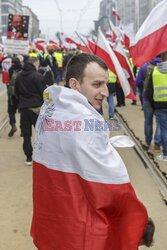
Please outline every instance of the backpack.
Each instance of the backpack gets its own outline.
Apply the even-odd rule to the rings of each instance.
[[[148,65],[145,75],[143,88],[143,92],[146,97],[147,95],[147,90],[149,81],[150,75],[155,66],[156,65],[152,65],[149,61]]]
[[[11,77],[9,84],[7,86],[7,93],[9,97],[15,96],[15,84],[16,78],[17,76],[20,71],[16,70],[14,70]]]

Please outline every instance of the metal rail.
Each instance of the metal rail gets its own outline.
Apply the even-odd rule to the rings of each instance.
[[[9,121],[9,117],[7,115],[5,119],[5,120],[2,124],[1,126],[0,124],[0,134],[1,132],[6,125]]]
[[[122,127],[126,135],[127,134],[135,143],[134,150],[135,150],[143,162],[146,168],[148,168],[156,183],[157,184],[158,184],[160,192],[166,204],[167,204],[167,180],[163,175],[162,173],[156,165],[158,165],[159,164],[154,164],[154,161],[153,163],[146,152],[145,152],[140,144],[140,142],[135,138],[133,134],[128,127],[124,120],[117,111],[115,114],[115,115],[117,119],[121,121]]]

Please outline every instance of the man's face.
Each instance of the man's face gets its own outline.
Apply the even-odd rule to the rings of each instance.
[[[22,28],[22,17],[19,15],[14,15],[13,18],[12,24],[14,28],[18,31],[20,31]]]
[[[108,70],[106,71],[102,68],[95,62],[90,62],[86,67],[84,71],[84,76],[82,81],[83,82],[78,84],[77,90],[86,97],[90,104],[97,110],[99,110],[102,104],[104,97],[107,97],[108,95],[108,89],[106,84],[107,84],[109,76],[108,75]]]

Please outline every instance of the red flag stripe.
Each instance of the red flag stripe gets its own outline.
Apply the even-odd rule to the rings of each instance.
[[[137,249],[144,231],[147,220],[147,213],[145,208],[142,203],[138,200],[130,183],[118,185],[97,183],[84,180],[78,175],[74,173],[66,173],[59,171],[49,169],[34,161],[33,176],[34,181],[33,192],[33,198],[35,201],[32,227],[31,234],[37,247],[42,250],[59,249],[63,250],[72,249],[82,250],[83,249],[90,250],[94,249],[99,250],[132,250]]]

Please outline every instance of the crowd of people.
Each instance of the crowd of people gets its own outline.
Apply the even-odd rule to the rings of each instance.
[[[9,119],[11,127],[8,136],[12,137],[17,130],[15,113],[18,109],[20,113],[20,134],[23,138],[23,148],[26,158],[25,164],[29,166],[33,163],[34,175],[33,179],[34,183],[33,195],[34,209],[31,232],[35,245],[40,249],[82,249],[81,245],[85,244],[85,249],[105,250],[110,249],[136,249],[140,245],[151,246],[155,227],[151,218],[148,219],[146,208],[137,198],[132,187],[129,182],[129,178],[121,158],[109,142],[107,131],[94,130],[86,133],[83,127],[84,121],[102,121],[102,102],[105,97],[108,101],[108,113],[109,119],[115,119],[114,114],[115,107],[114,102],[114,95],[116,95],[117,102],[116,107],[125,106],[125,97],[117,76],[109,70],[103,60],[94,55],[82,53],[78,50],[64,51],[55,51],[51,50],[46,53],[40,54],[35,51],[31,51],[28,56],[16,55],[4,57],[1,62],[3,82],[7,85]],[[145,143],[149,148],[153,135],[153,117],[156,117],[156,130],[154,138],[154,150],[160,150],[162,145],[162,152],[157,158],[162,161],[167,161],[167,52],[165,51],[150,62],[143,65],[140,69],[133,66],[136,88],[134,92],[138,89],[142,109],[144,113],[144,125]],[[31,140],[32,128],[35,124],[34,152]],[[58,86],[63,79],[65,86]],[[115,207],[114,202],[120,203],[120,207]],[[131,104],[137,105],[134,99]],[[114,218],[112,214],[118,214]],[[72,223],[73,228],[69,228]],[[117,192],[120,187],[121,191]]]

